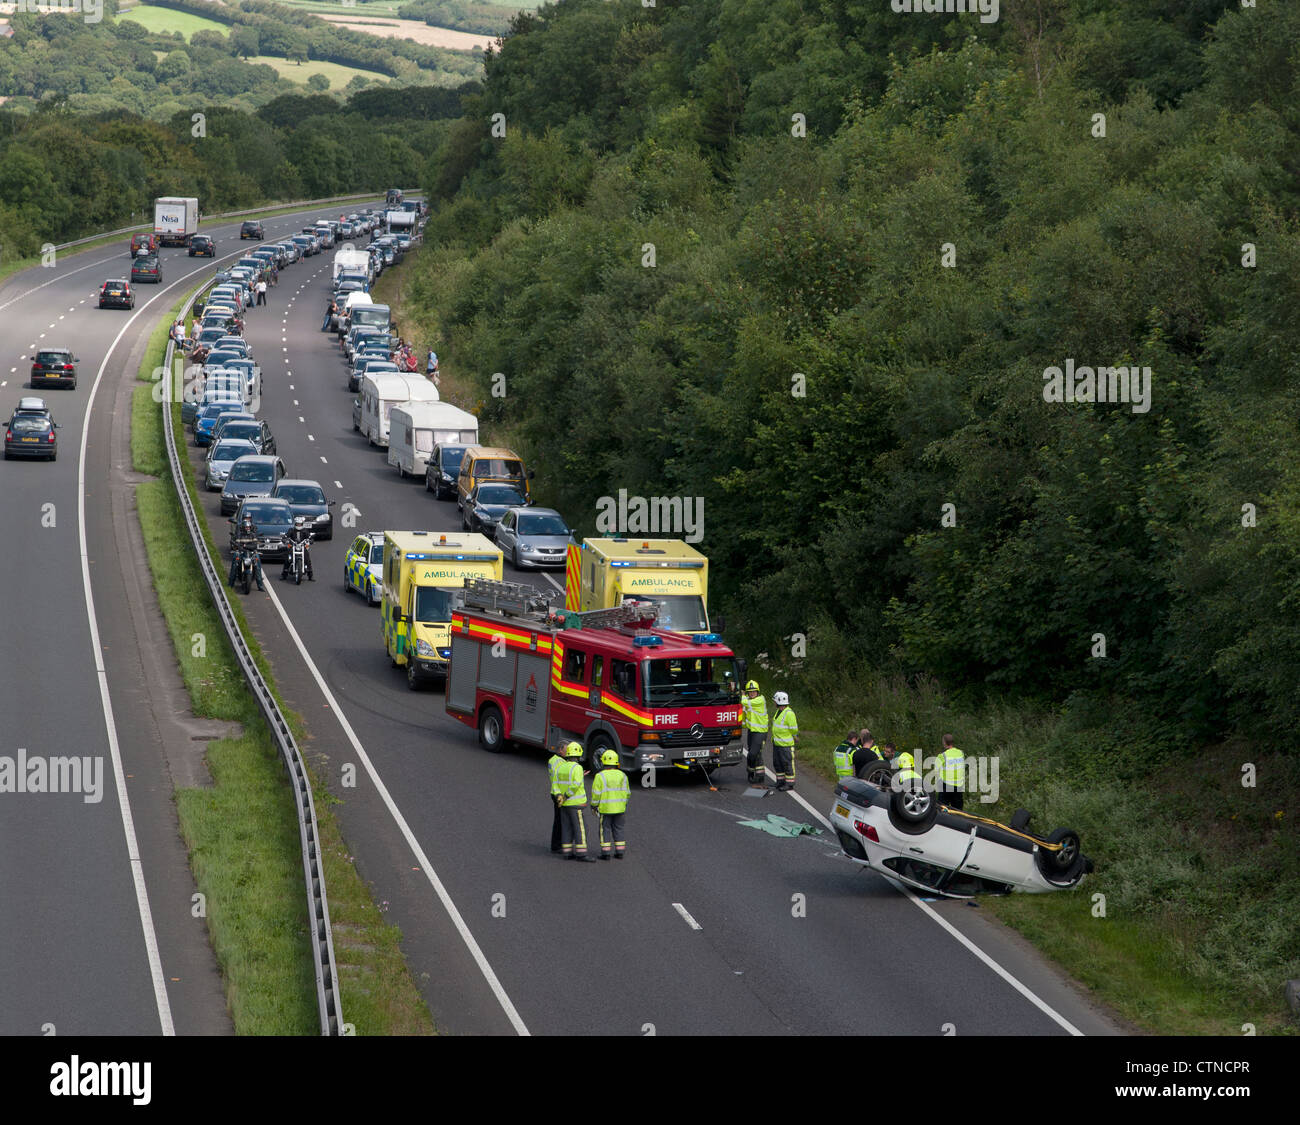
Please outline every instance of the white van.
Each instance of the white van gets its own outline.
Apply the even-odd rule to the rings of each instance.
[[[365,435],[370,445],[388,446],[390,415],[394,406],[415,402],[436,402],[440,400],[437,389],[430,381],[420,376],[389,373],[365,376],[361,384],[361,433]]]
[[[359,305],[370,305],[374,303],[369,293],[362,291],[355,291],[348,294],[341,309],[336,314],[334,320],[334,329],[345,335],[350,324],[351,311]]]
[[[447,443],[469,445],[478,443],[478,418],[448,403],[438,402],[412,402],[392,407],[387,462],[397,468],[400,475],[424,476],[428,459],[435,445]]]

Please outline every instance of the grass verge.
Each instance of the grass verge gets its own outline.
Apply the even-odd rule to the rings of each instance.
[[[242,723],[241,736],[209,742],[207,760],[215,783],[211,789],[180,789],[176,795],[181,830],[199,889],[206,895],[210,937],[224,977],[229,1005],[238,1034],[318,1034],[318,1022],[296,816],[284,766],[260,712],[250,696],[195,559],[167,464],[160,408],[154,403],[151,375],[165,354],[167,328],[178,313],[182,300],[152,334],[132,403],[132,452],[135,469],[161,477],[137,487],[137,506],[157,593],[196,715]],[[343,1017],[360,1035],[429,1034],[433,1025],[402,957],[399,930],[388,924],[355,869],[332,811],[325,783],[310,764],[340,980]],[[235,610],[262,674],[271,682],[270,669],[236,601]],[[275,694],[302,746],[303,725]],[[173,424],[180,439],[179,404],[172,404]],[[196,488],[187,473],[186,485],[197,506]]]

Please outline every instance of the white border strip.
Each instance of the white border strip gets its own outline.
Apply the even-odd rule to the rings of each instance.
[[[302,657],[380,796],[484,977],[487,983],[518,1035],[527,1037],[530,1033],[460,913],[382,780],[312,658],[272,586],[268,584],[267,592]]]
[[[93,653],[116,788],[139,913],[162,1034],[171,1037],[175,1032],[161,961],[127,789],[104,663],[90,576],[86,533],[85,472],[89,428],[93,413],[93,404],[113,351],[135,321],[166,290],[161,290],[131,315],[107,349],[97,373],[86,404],[81,438],[77,479],[79,545],[85,600]]]

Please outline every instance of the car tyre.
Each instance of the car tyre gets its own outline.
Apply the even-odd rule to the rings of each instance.
[[[868,764],[862,771],[861,780],[885,789],[889,789],[894,767],[889,762],[880,760]]]
[[[1087,862],[1081,851],[1079,833],[1067,828],[1057,828],[1047,838],[1048,843],[1062,845],[1058,850],[1048,851],[1040,847],[1034,856],[1040,873],[1046,881],[1056,886],[1073,886],[1085,872]]]
[[[408,689],[412,691],[418,691],[422,689],[423,685],[423,677],[420,676],[416,668],[416,661],[408,654],[406,670]]]
[[[366,596],[367,604],[371,606],[378,606],[381,600],[378,593],[373,586],[368,586]]]
[[[504,725],[500,710],[493,704],[486,704],[481,710],[479,718],[479,739],[481,747],[490,752],[497,753],[502,752],[506,746],[506,740],[504,736]]]
[[[1017,831],[1023,832],[1027,830],[1031,819],[1031,814],[1026,810],[1022,808],[1016,810],[1009,822],[1009,827]]]
[[[891,794],[889,804],[889,818],[892,825],[904,834],[917,835],[929,830],[936,822],[939,810],[939,803],[933,794],[926,791],[920,783],[912,783]]]
[[[516,543],[512,550],[512,563],[515,569],[522,569],[522,567],[518,550],[518,544]]]

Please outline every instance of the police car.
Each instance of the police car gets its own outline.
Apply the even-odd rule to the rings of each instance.
[[[359,534],[351,544],[346,555],[344,581],[346,590],[354,590],[364,595],[369,605],[379,606],[382,592],[382,567],[384,536],[382,531]]]
[[[848,777],[837,783],[830,820],[845,856],[926,894],[965,899],[980,893],[1044,892],[1074,888],[1093,867],[1092,861],[1082,854],[1078,833],[1061,827],[1044,837],[1028,832],[1029,813],[1019,809],[1008,825],[946,806],[917,782],[915,789],[892,781],[886,764],[863,780]]]

